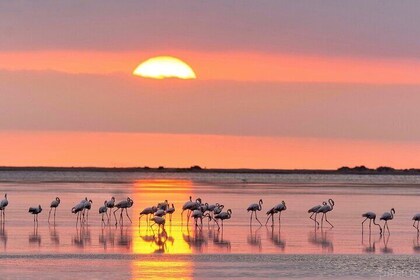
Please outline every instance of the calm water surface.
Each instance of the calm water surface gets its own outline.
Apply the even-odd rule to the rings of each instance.
[[[63,277],[73,278],[88,273],[91,279],[103,278],[104,274],[125,279],[149,278],[204,279],[214,277],[253,279],[268,278],[350,278],[356,277],[378,279],[382,277],[419,279],[420,248],[419,237],[412,225],[411,217],[419,211],[420,176],[294,175],[240,174],[73,172],[0,172],[0,193],[8,192],[9,204],[6,211],[6,220],[0,227],[1,273],[11,279],[54,278],[58,272]],[[226,222],[223,232],[205,220],[202,228],[195,228],[193,221],[181,220],[180,209],[190,196],[203,198],[203,202],[220,203],[233,210],[232,219]],[[139,227],[138,214],[142,209],[167,199],[178,208],[170,221],[167,216],[166,232],[151,230],[143,217]],[[118,201],[130,196],[135,202],[129,213],[132,224],[124,217],[124,226],[115,226],[114,216],[108,225],[102,226],[98,208],[113,195]],[[375,227],[370,234],[367,226],[362,236],[361,213],[372,210],[380,215],[392,207],[396,209],[395,219],[389,223],[391,234],[381,237]],[[250,227],[247,205],[258,202],[261,197],[264,201],[263,210],[257,214],[263,225],[266,220],[265,211],[282,200],[286,201],[287,209],[282,215],[280,227],[276,216],[275,226],[260,226],[255,220]],[[306,211],[330,197],[335,200],[335,208],[328,216],[334,227],[315,228]],[[87,226],[76,226],[76,218],[69,210],[86,196],[94,201]],[[50,202],[58,195],[61,199],[55,222],[47,223]],[[28,206],[42,205],[44,210],[39,216],[38,226],[33,223],[33,217],[27,212]]]

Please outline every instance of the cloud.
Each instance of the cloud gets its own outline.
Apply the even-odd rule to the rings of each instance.
[[[216,1],[117,1],[103,0],[81,1],[27,1],[1,1],[0,6],[0,32],[2,36],[0,43],[0,51],[55,50],[63,50],[142,51],[176,49],[206,51],[244,51],[342,56],[420,58],[420,3],[416,1],[324,1],[318,0],[296,1]]]
[[[418,106],[420,102],[420,85],[382,85],[330,84],[257,83],[220,81],[182,81],[172,80],[156,81],[116,75],[80,75],[41,71],[19,71],[15,72],[1,71],[0,76],[0,111],[3,115],[0,119],[0,130],[89,131],[171,133],[298,137],[319,137],[357,139],[402,140],[419,141],[420,137]]]

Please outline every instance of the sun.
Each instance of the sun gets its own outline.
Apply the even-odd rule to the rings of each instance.
[[[196,79],[196,75],[193,70],[188,64],[177,58],[169,56],[156,56],[158,57],[153,57],[139,64],[133,72],[133,75],[140,76],[145,78],[162,79],[168,78],[191,79]]]

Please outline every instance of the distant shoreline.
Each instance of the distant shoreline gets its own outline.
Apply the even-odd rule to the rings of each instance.
[[[396,169],[389,167],[379,167],[375,169],[368,168],[364,166],[357,166],[352,168],[348,167],[342,167],[335,170],[321,169],[256,169],[240,168],[234,169],[212,168],[202,168],[199,166],[193,166],[189,168],[182,168],[160,167],[155,168],[149,167],[65,167],[43,166],[24,166],[20,167],[12,166],[0,166],[0,171],[33,171],[56,172],[145,172],[168,173],[185,173],[189,172],[200,173],[229,173],[233,174],[237,173],[248,174],[344,174],[367,175],[420,175],[420,169],[413,168],[409,169]]]

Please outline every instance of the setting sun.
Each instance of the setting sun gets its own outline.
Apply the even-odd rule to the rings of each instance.
[[[196,76],[192,68],[187,64],[181,60],[177,58],[168,56],[160,56],[151,58],[143,62],[133,71],[133,75],[140,76],[146,78],[162,79],[167,78],[192,79],[196,79]]]

